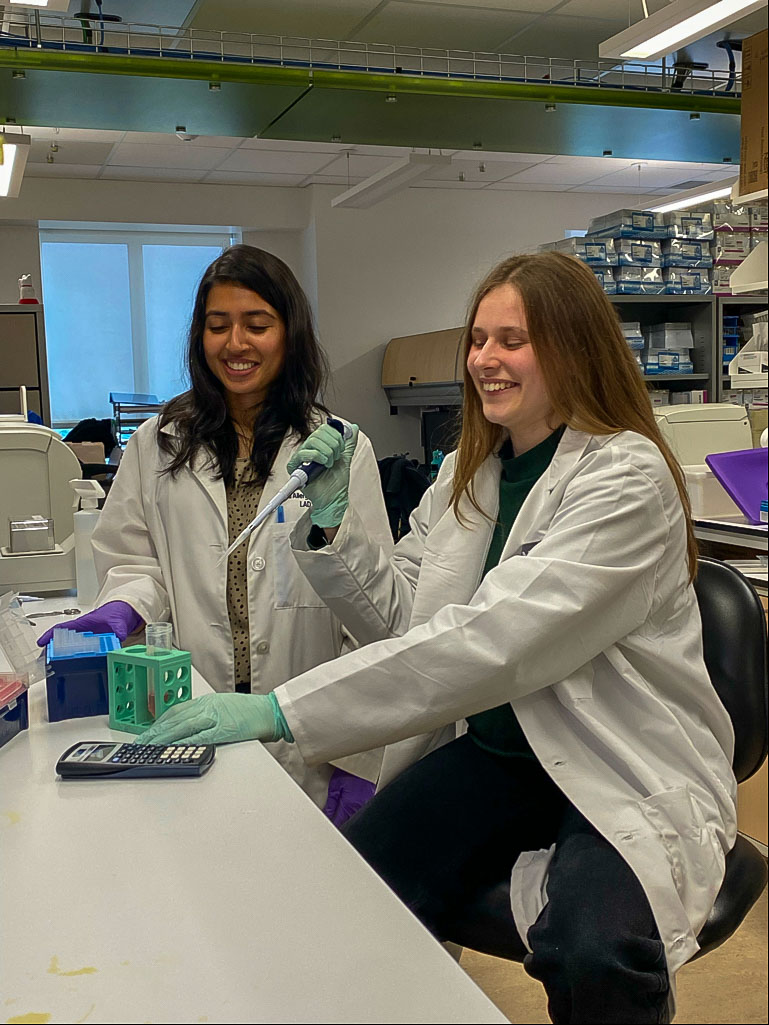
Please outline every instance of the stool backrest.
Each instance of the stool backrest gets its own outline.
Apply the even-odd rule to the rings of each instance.
[[[767,629],[765,613],[755,589],[740,572],[728,564],[701,557],[695,586],[703,629],[704,659],[712,682],[732,721],[735,733],[734,772],[739,783],[749,778],[761,765],[767,754]]]

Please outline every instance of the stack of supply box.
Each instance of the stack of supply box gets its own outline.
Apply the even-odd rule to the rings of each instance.
[[[601,239],[585,236],[567,238],[541,245],[539,251],[558,251],[575,257],[590,266],[604,291],[608,294],[616,294],[617,290],[612,273],[612,268],[617,266],[618,261],[613,239]]]
[[[768,217],[766,205],[758,206],[744,206],[726,201],[717,201],[711,204],[713,223],[715,231],[712,253],[714,261],[713,282],[715,294],[732,295],[730,279],[733,272],[759,243],[767,241]]]
[[[694,373],[691,355],[694,344],[692,329],[690,323],[672,322],[665,322],[651,325],[645,329],[645,346],[643,356],[644,374],[649,375],[674,374],[678,375]]]
[[[642,355],[645,345],[644,337],[641,328],[640,322],[621,322],[621,328],[630,348],[634,353],[638,365],[643,369],[643,362]]]
[[[711,214],[707,211],[673,211],[663,214],[663,222],[667,231],[667,238],[661,243],[663,274],[666,293],[678,295],[691,294],[710,294],[712,290],[711,270],[713,263],[710,247],[714,234]]]
[[[714,267],[713,274],[714,294],[731,295],[730,277],[733,272],[750,253],[750,215],[748,207],[735,205],[727,201],[717,201],[712,204],[713,219],[715,232],[712,250]]]
[[[741,338],[740,319],[739,315],[723,315],[723,372],[728,375],[728,370],[730,362],[737,354],[739,350],[741,342]]]
[[[667,231],[661,215],[646,211],[623,209],[592,219],[585,241],[604,240],[613,240],[618,263],[612,271],[617,294],[662,294],[665,290],[662,268],[661,240],[666,237]]]

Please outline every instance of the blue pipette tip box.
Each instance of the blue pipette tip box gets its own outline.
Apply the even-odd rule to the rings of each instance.
[[[120,641],[114,633],[96,634],[83,632],[82,638],[98,637],[100,650],[60,655],[54,654],[54,640],[49,641],[46,650],[46,689],[48,713],[48,721],[53,722],[73,718],[107,715],[109,710],[107,652],[120,649]]]

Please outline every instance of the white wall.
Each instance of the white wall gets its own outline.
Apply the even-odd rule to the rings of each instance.
[[[40,288],[37,220],[241,225],[245,242],[274,251],[291,266],[309,296],[333,373],[327,402],[341,414],[360,423],[372,439],[379,457],[402,451],[420,455],[419,416],[411,409],[392,417],[379,381],[385,344],[393,337],[460,325],[473,287],[497,261],[515,252],[532,251],[542,242],[562,237],[564,229],[586,227],[590,217],[626,205],[639,205],[639,196],[586,193],[473,191],[410,188],[367,210],[334,209],[329,202],[342,189],[321,185],[305,189],[27,178],[18,200],[0,200],[0,302],[17,302],[17,279],[22,272],[31,272]]]
[[[318,284],[318,317],[321,336],[333,363],[335,391],[331,399],[340,413],[360,424],[372,438],[379,457],[402,451],[421,454],[418,417],[406,410],[392,417],[379,380],[383,350],[391,337],[453,327],[462,324],[471,292],[492,266],[511,254],[535,250],[540,243],[563,237],[564,229],[586,227],[591,217],[624,206],[638,206],[639,196],[580,193],[441,190],[414,188],[399,193],[369,209],[333,209],[329,201],[339,190],[329,186],[314,186],[311,217],[314,227]]]

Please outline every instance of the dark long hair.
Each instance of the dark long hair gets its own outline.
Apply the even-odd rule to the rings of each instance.
[[[326,380],[327,362],[318,342],[308,300],[292,271],[283,261],[266,251],[247,245],[236,245],[229,248],[208,267],[198,287],[188,336],[187,365],[191,386],[190,390],[170,400],[160,414],[158,440],[161,449],[173,457],[165,472],[175,475],[202,450],[209,454],[213,471],[228,484],[232,481],[238,450],[238,438],[226,404],[225,388],[209,368],[204,354],[203,339],[207,299],[213,284],[231,281],[257,293],[278,312],[285,330],[285,352],[282,370],[271,386],[258,414],[254,427],[251,461],[259,481],[265,482],[286,432],[290,429],[303,439],[313,430],[314,411],[326,411],[317,398]],[[171,424],[176,428],[173,434],[163,433],[162,428]]]

